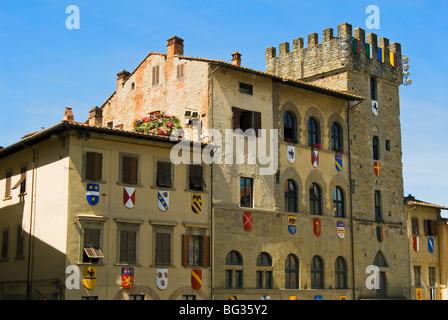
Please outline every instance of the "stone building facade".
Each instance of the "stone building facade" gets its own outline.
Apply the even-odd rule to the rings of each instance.
[[[210,237],[210,266],[203,269],[203,292],[197,298],[226,300],[236,295],[239,299],[369,299],[412,298],[410,259],[407,231],[407,218],[402,198],[403,191],[399,93],[398,89],[402,81],[401,46],[382,38],[377,45],[377,36],[358,28],[352,33],[352,26],[343,22],[334,36],[332,28],[323,31],[323,41],[319,43],[317,34],[310,34],[305,48],[302,38],[294,39],[292,52],[288,43],[280,44],[279,56],[273,47],[266,48],[266,73],[242,66],[241,53],[233,52],[231,62],[184,56],[184,41],[178,37],[167,39],[167,53],[149,53],[132,73],[125,70],[118,73],[116,89],[101,106],[92,109],[84,126],[98,131],[98,143],[91,146],[74,145],[71,149],[79,170],[70,175],[81,175],[83,147],[103,148],[102,133],[132,134],[134,121],[161,111],[178,117],[183,128],[183,140],[193,144],[204,143],[202,158],[210,160],[204,168],[207,175],[204,210],[210,214],[190,220],[185,204],[192,194],[181,185],[173,190],[178,196],[170,198],[170,206],[177,207],[176,216],[163,223],[174,228],[178,239],[173,245],[176,251],[182,250],[180,236],[189,230]],[[188,286],[185,282],[191,268],[174,266],[169,282],[174,291],[169,294],[154,287],[145,291],[144,299],[180,299]],[[142,271],[145,283],[154,280],[151,246],[145,242]],[[141,149],[142,158],[171,157],[167,150]],[[66,255],[79,259],[77,236],[72,234]],[[372,289],[368,284],[370,266],[377,266],[379,287]],[[79,203],[69,196],[70,220],[83,212]],[[108,153],[127,152],[128,145],[119,146],[107,141]],[[107,299],[129,298],[129,291],[122,290],[115,294],[107,294]],[[145,213],[141,212],[134,222],[148,228]],[[147,198],[147,206],[155,206],[156,199]],[[109,204],[111,211],[119,204]],[[381,62],[377,57],[379,47]]]
[[[302,38],[294,39],[292,52],[288,43],[280,44],[278,57],[274,47],[266,48],[266,72],[277,75],[329,87],[365,97],[358,105],[350,107],[347,115],[349,126],[348,146],[350,151],[350,174],[354,231],[354,264],[356,289],[360,297],[371,297],[376,296],[364,286],[365,272],[367,266],[373,264],[377,256],[381,254],[383,263],[381,269],[382,281],[387,289],[379,295],[402,297],[409,297],[409,272],[405,266],[409,258],[406,234],[406,219],[401,198],[403,191],[401,138],[399,88],[403,81],[401,45],[397,43],[390,44],[387,38],[377,39],[377,35],[373,33],[366,34],[362,28],[356,28],[353,32],[351,24],[343,23],[338,26],[338,33],[335,37],[331,28],[323,30],[323,42],[319,43],[317,33],[308,35],[308,46],[304,47]],[[376,236],[377,230],[382,234],[380,241]]]

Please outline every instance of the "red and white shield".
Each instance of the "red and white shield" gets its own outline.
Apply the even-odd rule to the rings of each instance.
[[[417,236],[413,236],[413,249],[417,252],[419,252],[419,237]]]
[[[312,164],[314,167],[318,167],[319,165],[319,151],[317,150],[311,150],[311,160]]]
[[[250,231],[252,228],[252,212],[244,212],[243,215],[243,225],[245,230]]]
[[[124,187],[123,192],[123,200],[125,207],[130,208],[132,208],[135,204],[135,188],[129,187]]]

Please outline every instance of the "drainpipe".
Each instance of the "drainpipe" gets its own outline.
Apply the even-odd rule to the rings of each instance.
[[[211,222],[210,231],[210,252],[211,250],[210,276],[211,279],[210,284],[211,284],[210,291],[210,299],[213,300],[214,298],[213,292],[214,288],[214,214],[213,191],[213,174],[214,160],[210,166],[210,191],[209,195],[210,201],[211,219],[210,224]],[[212,130],[214,127],[213,102],[213,76],[214,72],[218,70],[220,66],[217,66],[213,71],[209,72],[210,90],[210,95],[209,93],[210,101],[211,121],[210,121]]]
[[[352,181],[351,158],[351,151],[350,144],[351,146],[350,125],[350,111],[361,103],[363,101],[359,101],[357,104],[350,108],[350,102],[347,102],[347,121],[348,149],[349,167],[349,171],[350,205],[350,218],[352,231],[351,232],[351,238],[352,270],[352,282],[353,300],[355,300],[356,293],[355,284],[355,273],[354,250],[354,229],[355,231],[354,223],[353,212],[352,189]]]
[[[35,183],[36,157],[36,151],[22,142],[23,146],[33,151],[33,162],[32,175],[31,194],[30,217],[29,233],[28,246],[28,252],[27,273],[27,277],[26,284],[27,282],[26,296],[26,300],[31,300],[32,277],[33,269],[34,248],[33,231],[34,230],[33,223],[34,223],[33,218],[35,208],[34,207],[35,200],[34,187]]]

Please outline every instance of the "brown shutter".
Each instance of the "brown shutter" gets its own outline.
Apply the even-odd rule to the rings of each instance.
[[[186,267],[189,266],[189,240],[190,236],[186,234],[182,235],[182,266]]]
[[[135,157],[131,157],[130,164],[130,184],[132,184],[136,185],[138,182],[138,177],[137,179],[138,171],[138,158]]]
[[[203,239],[203,266],[206,267],[210,267],[210,258],[211,254],[210,249],[210,236],[204,236]]]
[[[97,181],[101,181],[102,179],[102,157],[103,157],[102,153],[95,153],[95,180]]]
[[[259,112],[254,112],[254,124],[255,136],[260,137],[261,137],[261,131],[260,134],[258,130],[261,129],[261,113]]]
[[[233,130],[241,128],[240,127],[240,110],[238,108],[234,107],[232,107],[233,117]]]
[[[428,234],[428,230],[427,223],[428,225],[428,220],[425,219],[424,222],[424,232],[426,237]]]
[[[438,224],[436,220],[434,221],[432,221],[433,227],[433,236],[437,236],[438,226]]]
[[[12,173],[11,171],[7,171],[6,174],[6,178],[5,193],[5,197],[9,197],[11,194],[11,179]]]

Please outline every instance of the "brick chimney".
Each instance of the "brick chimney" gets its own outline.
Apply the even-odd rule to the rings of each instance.
[[[89,117],[88,122],[89,126],[102,126],[102,109],[96,106],[90,110],[89,113]]]
[[[64,121],[68,121],[73,122],[74,120],[74,116],[72,110],[72,108],[71,107],[67,107],[66,106],[65,111],[63,118]]]
[[[167,56],[168,58],[172,58],[173,56],[178,55],[183,56],[183,51],[184,47],[183,42],[184,40],[179,37],[175,36],[174,36],[167,40]]]
[[[122,72],[117,73],[117,92],[118,90],[120,85],[122,85],[125,80],[129,77],[130,74],[131,73],[125,70],[120,71]]]
[[[237,51],[235,51],[232,55],[232,64],[237,66],[241,66],[241,53],[240,53]]]

